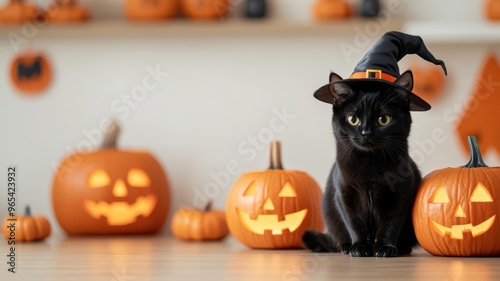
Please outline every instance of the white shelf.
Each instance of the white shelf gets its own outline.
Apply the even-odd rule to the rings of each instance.
[[[404,31],[411,34],[419,35],[424,38],[426,42],[452,44],[500,44],[500,22],[496,23],[490,22],[472,22],[474,23],[460,22],[447,23],[439,22],[407,22],[404,26]]]
[[[188,36],[197,37],[231,36],[235,37],[260,36],[328,36],[353,35],[356,27],[362,28],[371,21],[363,19],[350,19],[321,23],[299,23],[268,20],[232,20],[208,22],[199,22],[184,20],[175,20],[149,23],[131,22],[123,20],[107,21],[91,21],[86,23],[62,25],[48,25],[41,27],[36,35],[36,38],[76,38],[80,39],[91,38],[153,38],[184,37]],[[0,26],[0,38],[6,39],[9,32],[21,33],[21,26]],[[394,21],[383,29],[387,30],[401,30],[402,22]]]

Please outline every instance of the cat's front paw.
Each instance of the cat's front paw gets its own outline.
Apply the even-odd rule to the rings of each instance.
[[[350,250],[349,252],[352,257],[368,257],[373,256],[373,246],[371,245],[358,243],[354,243],[350,248]]]
[[[341,252],[346,255],[348,255],[350,253],[351,243],[343,243],[341,246]]]
[[[398,255],[398,251],[397,247],[389,245],[384,245],[382,246],[375,246],[374,252],[376,257],[395,257]]]

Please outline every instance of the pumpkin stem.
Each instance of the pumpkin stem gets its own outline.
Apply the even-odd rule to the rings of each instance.
[[[30,206],[28,204],[25,208],[25,216],[27,217],[31,216]]]
[[[475,137],[473,136],[468,136],[468,139],[470,151],[470,159],[468,163],[461,167],[469,168],[484,167],[488,167],[483,161],[480,151],[480,150]]]
[[[277,141],[274,141],[270,143],[270,165],[268,169],[277,169],[282,170],[283,168],[281,160],[281,142]]]
[[[202,212],[207,212],[211,210],[212,208],[212,201],[208,201],[205,206],[202,210]]]
[[[105,150],[105,148],[112,149],[117,147],[117,139],[120,132],[120,128],[118,124],[114,119],[108,127],[104,137],[103,143],[101,147]]]

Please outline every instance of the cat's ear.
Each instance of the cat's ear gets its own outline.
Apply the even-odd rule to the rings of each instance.
[[[412,91],[414,83],[413,76],[411,70],[407,70],[393,83],[404,88],[410,92]]]
[[[333,101],[332,103],[334,107],[339,106],[348,99],[352,97],[354,93],[351,87],[343,83],[335,83],[330,85],[330,92],[333,97]]]
[[[329,76],[329,81],[330,83],[338,81],[343,80],[339,75],[333,72],[331,72]]]

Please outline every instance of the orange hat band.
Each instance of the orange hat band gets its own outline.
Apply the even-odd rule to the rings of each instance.
[[[391,83],[397,80],[397,78],[391,75],[384,73],[380,70],[372,69],[367,69],[366,71],[362,72],[355,72],[348,78],[353,79],[376,78],[381,79],[391,82]]]

